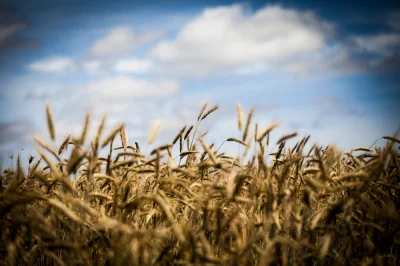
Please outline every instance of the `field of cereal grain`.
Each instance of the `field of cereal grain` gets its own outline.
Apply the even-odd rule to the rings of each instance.
[[[219,147],[225,143],[207,144],[201,131],[201,122],[218,110],[218,106],[211,107],[205,104],[192,125],[183,125],[177,136],[171,136],[171,142],[160,146],[148,154],[142,154],[139,146],[148,144],[127,142],[124,123],[109,132],[102,132],[107,120],[103,119],[93,140],[86,139],[88,128],[92,126],[88,114],[80,136],[70,136],[58,143],[45,143],[37,136],[37,155],[29,160],[29,165],[21,165],[19,156],[0,176],[0,264],[7,265],[398,265],[400,250],[400,169],[399,138],[384,136],[388,144],[384,147],[356,148],[343,153],[331,146],[304,148],[311,140],[310,136],[302,137],[290,132],[279,139],[276,150],[271,151],[270,135],[279,124],[258,125],[252,120],[253,108],[246,115],[238,104],[238,136],[226,136],[227,142],[235,142],[242,148],[240,157],[219,152]],[[50,137],[54,140],[57,133],[49,105],[46,109]],[[155,141],[159,126],[158,122],[149,135],[148,143]],[[292,148],[285,143],[289,139],[298,139]],[[101,149],[109,151],[105,157],[100,156]],[[179,154],[173,154],[173,146],[178,146]],[[84,150],[84,143],[90,143],[90,149]]]

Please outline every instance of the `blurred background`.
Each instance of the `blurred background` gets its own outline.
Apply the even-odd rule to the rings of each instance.
[[[125,122],[130,144],[137,140],[146,152],[151,149],[145,142],[155,120],[161,120],[160,132],[153,146],[171,142],[183,126],[195,123],[200,108],[206,101],[211,106],[219,104],[221,109],[207,117],[198,132],[209,130],[208,143],[220,143],[228,137],[241,137],[237,125],[236,104],[240,102],[246,114],[253,105],[256,111],[254,117],[261,130],[276,120],[281,123],[271,136],[275,139],[286,133],[298,132],[300,137],[311,134],[311,142],[327,145],[332,143],[345,150],[361,146],[368,147],[383,135],[394,135],[400,124],[400,1],[283,0],[264,1],[88,1],[13,0],[0,3],[0,165],[9,165],[9,154],[20,155],[25,161],[34,151],[33,135],[49,142],[44,105],[51,104],[56,128],[56,148],[68,134],[80,136],[87,111],[92,114],[90,137],[94,135],[103,115],[108,114],[106,130],[110,130],[121,122]]]

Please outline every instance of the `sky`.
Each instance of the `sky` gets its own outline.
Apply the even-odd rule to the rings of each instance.
[[[210,107],[219,103],[220,109],[202,122],[199,132],[210,131],[206,141],[220,143],[227,138],[242,136],[237,127],[236,104],[240,102],[246,114],[252,106],[255,111],[254,119],[261,130],[277,120],[280,124],[271,137],[276,140],[285,133],[298,132],[298,139],[311,134],[311,141],[321,145],[334,144],[345,150],[361,146],[368,147],[383,135],[394,135],[400,125],[400,1],[282,0],[260,1],[88,1],[13,0],[1,2],[0,8],[0,164],[8,163],[9,154],[19,154],[25,159],[34,152],[34,135],[49,142],[45,112],[46,103],[51,105],[56,127],[56,142],[50,142],[53,147],[58,147],[67,135],[80,136],[87,111],[92,115],[90,136],[94,135],[103,115],[107,114],[107,131],[122,122],[126,124],[129,142],[137,141],[150,150],[146,143],[147,137],[155,121],[161,121],[159,136],[153,146],[170,142],[183,126],[195,123],[200,108],[207,101]],[[233,146],[225,145],[228,150]]]

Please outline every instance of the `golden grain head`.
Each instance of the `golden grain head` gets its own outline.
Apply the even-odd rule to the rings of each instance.
[[[184,132],[186,128],[186,124],[180,131],[174,139],[172,143],[174,145],[182,135]]]
[[[243,122],[243,111],[241,106],[239,102],[237,105],[237,114],[238,126],[240,132],[242,130]]]
[[[252,107],[249,112],[247,119],[245,128],[243,134],[242,141],[244,141],[245,142],[247,138],[249,129],[253,114],[254,110],[254,108]]]
[[[269,135],[270,132],[280,124],[276,122],[275,122],[269,126],[263,130],[263,131],[258,134],[257,141],[259,141],[259,142],[263,140],[267,135]]]
[[[185,134],[185,135],[183,139],[184,140],[186,140],[191,132],[193,128],[193,125],[191,125]]]
[[[82,146],[85,142],[87,134],[89,127],[91,116],[89,113],[86,115],[85,122],[82,132],[81,137],[79,142]]]
[[[115,137],[125,126],[124,124],[120,124],[119,126],[115,128],[103,142],[101,146],[103,148],[113,141]]]
[[[244,142],[238,139],[234,138],[229,138],[225,141],[231,142],[235,142],[240,144],[244,146],[246,146],[248,145]]]
[[[208,105],[208,103],[205,103],[202,107],[198,115],[197,120],[198,122],[202,116],[203,112],[204,112]]]
[[[160,128],[161,122],[160,120],[157,120],[154,125],[149,135],[148,140],[148,144],[154,143],[153,142],[155,139]]]
[[[124,151],[126,151],[128,147],[128,141],[127,139],[125,127],[124,127],[122,128],[121,128],[119,132],[120,134],[121,141]]]
[[[213,107],[208,111],[201,117],[201,120],[203,120],[208,116],[219,108],[219,105],[216,105]]]
[[[47,121],[49,133],[52,140],[55,140],[55,130],[54,125],[53,118],[51,110],[50,105],[47,105],[46,108]]]
[[[283,136],[278,140],[277,144],[279,144],[289,139],[297,136],[299,134],[296,132],[288,134],[287,134]]]

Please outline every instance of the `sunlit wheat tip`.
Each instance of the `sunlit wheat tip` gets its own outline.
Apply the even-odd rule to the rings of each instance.
[[[122,127],[119,132],[120,134],[121,142],[123,146],[124,150],[125,152],[128,146],[127,140],[125,127]]]
[[[174,145],[182,135],[186,128],[186,124],[180,131],[177,135],[173,141],[172,145],[173,144]]]
[[[103,148],[109,144],[121,130],[123,127],[124,129],[124,124],[119,125],[116,129],[114,129],[111,133],[105,140],[101,146]]]
[[[209,131],[207,131],[201,134],[197,137],[198,140],[201,139],[209,133]]]
[[[150,133],[148,139],[148,144],[154,143],[153,142],[155,139],[159,130],[161,123],[161,121],[159,120],[157,120]]]
[[[58,173],[56,165],[51,161],[49,157],[45,154],[38,148],[36,148],[36,150],[41,156],[45,161],[49,167],[52,171],[52,174],[56,176],[57,176]]]
[[[108,116],[103,116],[99,126],[95,140],[98,145],[99,141],[99,140],[103,131],[107,117]]]
[[[59,156],[55,150],[41,140],[38,137],[34,137],[34,139],[37,143],[48,151],[59,161],[61,160]]]
[[[140,153],[140,147],[138,142],[136,140],[135,142],[136,152],[139,153]]]
[[[264,137],[268,134],[275,128],[280,124],[276,122],[266,128],[261,132],[260,133],[257,138],[257,141],[262,141]]]
[[[215,111],[219,108],[219,105],[216,105],[213,107],[202,116],[201,120],[203,120],[209,115]]]
[[[59,148],[58,152],[59,156],[66,148],[69,143],[70,139],[70,135],[67,136],[67,137],[63,142]]]
[[[241,106],[239,102],[237,105],[237,114],[238,126],[240,132],[242,130],[243,122],[243,111]]]
[[[398,138],[390,136],[383,136],[383,138],[389,140],[393,142],[399,143],[400,145],[400,140]]]
[[[369,152],[373,152],[371,149],[363,147],[357,147],[359,148],[355,148],[354,151],[360,151]]]
[[[80,145],[83,145],[85,143],[86,137],[90,122],[90,119],[91,117],[89,113],[86,115],[85,122],[81,136],[80,141],[79,140]]]
[[[258,131],[258,123],[256,123],[255,126],[254,136],[254,140],[257,141]]]
[[[53,120],[53,118],[51,110],[50,105],[47,105],[46,108],[47,121],[49,133],[52,140],[55,140],[55,130]]]
[[[200,152],[194,151],[186,151],[188,152],[184,152],[180,154],[180,157],[182,157],[192,154],[196,154]]]
[[[244,146],[246,146],[248,145],[244,142],[238,139],[234,138],[229,138],[225,141],[231,142],[235,142],[240,144]]]
[[[282,136],[278,141],[277,144],[279,144],[286,140],[297,136],[299,134],[296,132]]]
[[[185,134],[184,138],[182,139],[185,140],[188,138],[188,137],[193,128],[193,125],[191,125]]]
[[[205,144],[205,142],[201,139],[199,139],[200,142],[203,148],[207,153],[210,157],[213,162],[213,163],[217,163],[217,159],[214,153],[211,149],[212,147],[207,146],[207,144]]]
[[[252,107],[249,112],[246,123],[245,129],[243,134],[242,141],[246,141],[249,129],[253,114],[254,108]]]
[[[169,144],[165,144],[165,145],[160,146],[153,150],[152,151],[150,154],[153,155],[158,151],[158,152],[164,150],[168,149],[173,145]]]
[[[199,121],[204,111],[208,105],[208,103],[205,103],[202,107],[198,115],[197,120],[198,121]]]

